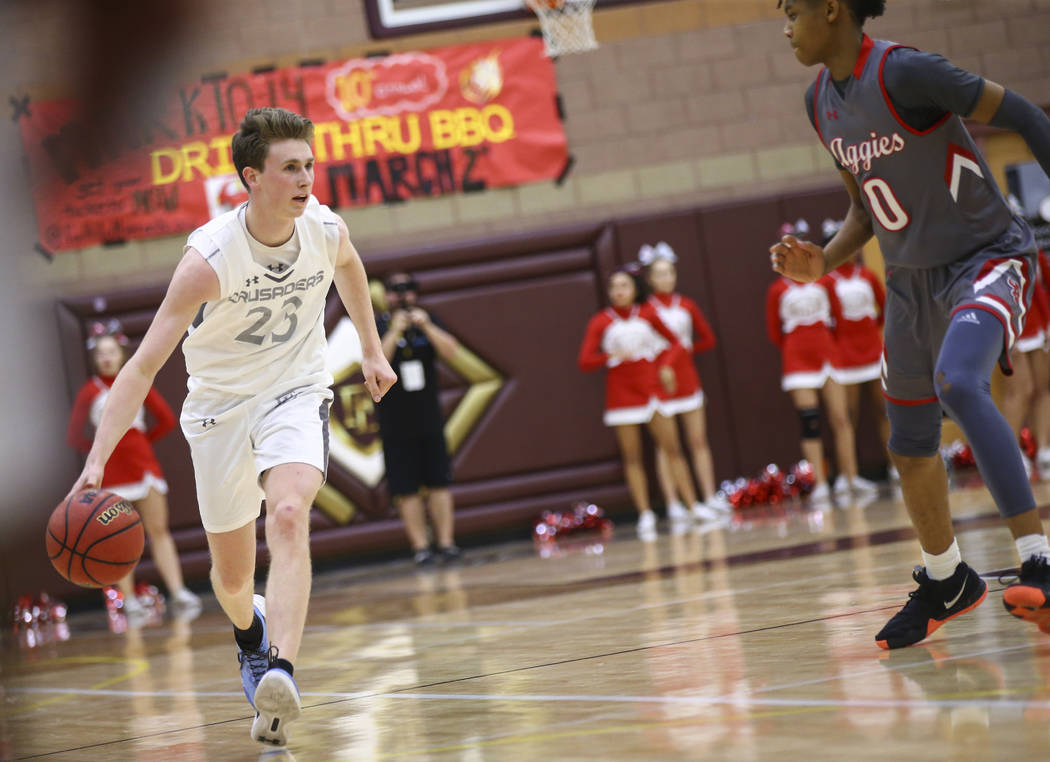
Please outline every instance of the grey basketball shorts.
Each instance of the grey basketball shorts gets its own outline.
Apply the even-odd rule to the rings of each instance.
[[[1021,331],[1032,302],[1034,279],[1039,276],[1035,251],[1007,254],[992,246],[971,256],[944,266],[926,269],[895,267],[887,270],[882,379],[884,394],[890,402],[906,405],[917,405],[938,400],[934,384],[934,371],[949,324],[954,320],[977,320],[977,310],[993,315],[1003,325],[1003,352],[999,364],[1009,373],[1009,352]]]

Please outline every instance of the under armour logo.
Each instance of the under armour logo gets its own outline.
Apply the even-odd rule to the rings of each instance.
[[[826,112],[826,118],[830,120],[837,120],[837,109],[833,109]]]
[[[258,276],[253,276],[246,279],[246,287],[250,287],[250,286],[259,282]]]
[[[206,418],[201,421],[202,428],[207,429],[217,424],[215,418]]]
[[[275,264],[267,265],[267,269],[268,269],[272,272],[278,273],[282,272],[287,266],[282,263],[277,263]]]
[[[959,318],[959,322],[964,322],[976,324],[981,324],[975,312],[970,311],[961,314]]]

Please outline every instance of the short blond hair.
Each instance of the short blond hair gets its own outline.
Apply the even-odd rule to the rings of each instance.
[[[253,108],[247,112],[232,140],[232,158],[239,177],[247,190],[248,185],[243,175],[243,169],[249,166],[261,172],[271,143],[288,139],[313,141],[314,126],[311,120],[289,110],[277,107]]]

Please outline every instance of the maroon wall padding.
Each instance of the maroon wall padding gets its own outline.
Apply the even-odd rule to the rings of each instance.
[[[696,358],[706,394],[708,432],[719,480],[755,474],[770,461],[785,465],[798,461],[798,423],[788,398],[779,388],[780,359],[765,334],[764,297],[772,275],[767,252],[782,221],[804,215],[816,227],[825,216],[843,215],[847,197],[840,189],[627,218],[599,225],[370,255],[366,262],[371,278],[406,269],[420,282],[422,302],[461,342],[497,371],[505,382],[454,456],[457,536],[461,539],[514,530],[524,536],[541,510],[565,508],[574,500],[591,500],[628,519],[630,508],[613,434],[601,422],[604,391],[602,373],[582,374],[575,363],[587,319],[605,305],[605,282],[614,268],[635,258],[640,245],[664,240],[678,252],[679,289],[697,301],[717,334],[717,348]],[[349,525],[341,526],[315,510],[311,541],[316,557],[351,558],[408,548],[383,484],[371,489],[340,467],[330,468],[329,482],[360,508]],[[140,339],[165,291],[162,287],[64,300],[57,306],[71,399],[88,374],[84,339],[93,320],[119,317],[134,346]],[[189,577],[198,579],[207,573],[206,543],[197,513],[192,468],[185,439],[177,431],[156,446],[170,486],[171,525]],[[186,373],[180,348],[157,376],[157,387],[178,414],[185,394]],[[442,404],[450,412],[466,392],[467,384],[448,368],[441,367]],[[333,289],[325,316],[329,330],[344,313]],[[52,572],[45,587],[69,593]],[[146,578],[157,579],[151,564],[145,561],[140,569]],[[862,465],[881,464],[881,459],[862,459]],[[26,551],[43,556],[35,546]]]
[[[714,350],[695,357],[705,395],[707,433],[713,456],[717,481],[733,478],[741,473],[733,422],[727,402],[729,398],[728,379],[725,372],[726,340],[734,341],[734,326],[721,324],[715,309],[712,278],[708,252],[703,242],[697,212],[690,211],[623,221],[615,225],[619,249],[625,261],[635,259],[641,246],[662,241],[668,243],[677,255],[678,291],[696,301],[710,324],[718,342]]]

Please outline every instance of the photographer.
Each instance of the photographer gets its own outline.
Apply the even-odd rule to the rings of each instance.
[[[394,273],[386,279],[387,310],[376,319],[383,350],[399,379],[377,407],[389,491],[402,516],[417,565],[428,565],[439,559],[446,562],[457,560],[460,553],[453,540],[453,499],[448,487],[451,482],[451,472],[444,434],[444,422],[439,400],[436,358],[451,360],[459,347],[457,340],[436,323],[435,319],[417,304],[418,284],[408,273]],[[437,546],[432,550],[429,540],[422,492],[424,488]]]

